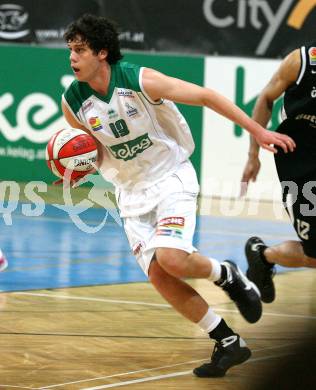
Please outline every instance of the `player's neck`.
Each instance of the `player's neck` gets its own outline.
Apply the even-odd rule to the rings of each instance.
[[[108,93],[108,89],[110,84],[111,74],[111,66],[106,62],[105,61],[104,66],[101,66],[98,72],[92,80],[88,82],[91,88],[97,92],[102,95],[106,95]]]

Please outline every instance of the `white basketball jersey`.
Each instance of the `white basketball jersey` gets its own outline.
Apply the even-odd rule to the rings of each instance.
[[[63,101],[79,122],[85,126],[98,139],[105,149],[105,157],[101,167],[101,171],[106,180],[110,181],[116,186],[127,191],[149,187],[176,171],[183,162],[187,160],[194,150],[194,144],[188,124],[173,102],[166,100],[155,102],[151,100],[144,90],[142,83],[143,67],[125,62],[120,62],[111,66],[111,78],[107,95],[102,95],[91,89],[87,83],[75,80],[66,91],[63,96]]]

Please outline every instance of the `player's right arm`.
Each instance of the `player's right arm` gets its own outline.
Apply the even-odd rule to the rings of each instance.
[[[300,71],[301,63],[300,49],[296,49],[289,54],[282,62],[279,68],[259,95],[254,108],[252,118],[262,126],[266,128],[272,114],[274,101],[282,95],[289,86],[296,82]],[[250,136],[250,142],[247,162],[244,169],[241,181],[241,195],[245,195],[250,181],[255,181],[259,172],[260,168],[259,151],[260,147],[253,136]]]
[[[81,129],[91,135],[90,131],[79,122],[70,111],[64,101],[62,99],[61,105],[64,116],[69,125],[74,128],[78,128]]]

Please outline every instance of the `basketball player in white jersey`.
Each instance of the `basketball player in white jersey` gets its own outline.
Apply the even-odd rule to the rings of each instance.
[[[244,340],[229,327],[224,320],[210,308],[205,300],[183,279],[188,278],[206,278],[223,288],[235,303],[246,320],[253,323],[259,320],[262,310],[258,289],[245,277],[233,262],[225,261],[221,264],[215,259],[200,255],[192,243],[196,214],[196,204],[199,187],[195,172],[189,160],[194,148],[194,142],[187,123],[173,102],[207,107],[216,111],[247,130],[255,137],[259,145],[272,152],[276,151],[274,144],[279,146],[285,151],[292,151],[295,145],[290,137],[265,130],[231,102],[216,92],[163,74],[157,71],[121,61],[117,30],[106,18],[89,15],[85,15],[66,28],[65,36],[70,52],[70,63],[76,79],[65,92],[62,98],[62,106],[65,118],[72,127],[81,128],[93,135],[98,143],[100,169],[106,179],[112,181],[116,187],[116,197],[127,236],[137,261],[156,289],[183,316],[197,324],[217,342],[210,362],[194,369],[195,376],[204,377],[223,376],[231,366],[242,363],[250,357],[251,353]]]

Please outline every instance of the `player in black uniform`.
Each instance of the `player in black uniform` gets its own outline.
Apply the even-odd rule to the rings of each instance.
[[[298,146],[293,153],[284,153],[280,150],[275,156],[275,161],[278,174],[282,187],[283,203],[290,217],[298,236],[298,241],[286,241],[268,248],[260,237],[250,237],[246,243],[245,250],[249,267],[247,273],[248,278],[256,283],[261,293],[262,302],[270,303],[275,299],[275,290],[272,278],[274,274],[274,265],[278,264],[288,267],[316,267],[316,124],[316,41],[314,44],[304,46],[291,52],[282,62],[279,68],[270,81],[259,96],[254,109],[253,118],[265,127],[270,119],[274,102],[284,91],[283,121],[276,131],[290,135]],[[242,180],[244,193],[246,192],[249,181],[255,181],[260,168],[260,162],[258,157],[259,146],[252,137],[250,144],[249,157],[244,170]]]

